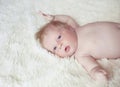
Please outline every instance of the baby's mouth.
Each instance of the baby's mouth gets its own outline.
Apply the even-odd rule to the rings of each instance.
[[[70,50],[70,46],[66,46],[64,50],[66,51],[64,52],[69,52]]]

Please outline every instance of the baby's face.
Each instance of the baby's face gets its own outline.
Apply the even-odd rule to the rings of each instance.
[[[44,38],[43,43],[44,48],[45,48],[49,51],[56,55],[60,56],[61,57],[66,57],[70,56],[74,54],[77,48],[77,37],[76,32],[71,29],[66,29],[62,27],[63,28],[59,29],[54,27],[50,28],[49,28],[47,33]]]

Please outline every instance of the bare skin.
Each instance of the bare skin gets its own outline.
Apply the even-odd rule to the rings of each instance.
[[[75,57],[82,66],[83,66],[93,79],[98,80],[107,80],[108,72],[100,66],[98,62],[96,60],[103,58],[109,58],[111,59],[120,58],[120,23],[108,22],[96,22],[87,24],[83,26],[79,26],[77,22],[72,18],[68,16],[64,15],[54,15],[54,16],[46,14],[44,16],[42,12],[41,15],[42,15],[48,19],[49,19],[53,21],[60,21],[66,23],[71,26],[71,28],[74,30],[67,30],[63,29],[60,31],[53,26],[52,28],[48,28],[49,32],[48,35],[45,36],[45,39],[43,43],[44,47],[44,48],[61,57],[67,57],[72,55],[76,56]],[[50,41],[51,40],[53,41]]]
[[[107,75],[108,73],[103,69],[102,68],[98,63],[96,60],[99,59],[104,58],[108,58],[112,59],[116,58],[120,58],[120,23],[106,22],[98,22],[94,23],[91,23],[84,26],[82,26],[78,29],[76,30],[77,32],[76,31],[78,38],[79,36],[78,41],[78,48],[75,54],[75,56],[79,62],[79,63],[83,65],[84,68],[88,71],[92,78],[93,77],[95,79],[103,79],[107,79]],[[98,78],[98,73],[101,76]]]

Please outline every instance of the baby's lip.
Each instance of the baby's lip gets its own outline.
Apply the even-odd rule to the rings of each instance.
[[[70,50],[70,46],[66,46],[64,50],[66,51],[64,52],[69,52]]]

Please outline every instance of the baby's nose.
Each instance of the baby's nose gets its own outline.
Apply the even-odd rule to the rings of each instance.
[[[62,45],[63,45],[61,41],[59,41],[58,44],[58,48],[61,49]]]

